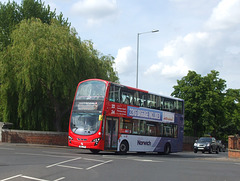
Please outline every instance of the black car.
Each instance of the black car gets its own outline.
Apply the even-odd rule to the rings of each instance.
[[[202,153],[206,152],[206,151],[210,153],[216,152],[217,155],[219,152],[219,144],[217,143],[215,138],[213,137],[202,137],[194,143],[194,153],[197,153],[198,151],[202,151]]]

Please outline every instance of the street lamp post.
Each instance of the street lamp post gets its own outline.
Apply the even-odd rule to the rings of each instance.
[[[139,57],[139,37],[141,34],[152,33],[159,32],[159,30],[153,30],[151,31],[139,33],[137,35],[137,62],[136,77],[136,88],[138,88],[138,71]]]

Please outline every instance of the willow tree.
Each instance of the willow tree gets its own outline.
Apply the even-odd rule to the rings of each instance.
[[[11,43],[11,38],[10,36],[12,32],[21,21],[25,19],[38,18],[44,23],[46,23],[50,24],[52,20],[53,19],[57,19],[62,25],[66,25],[69,26],[69,25],[68,21],[63,18],[63,14],[61,13],[57,16],[55,10],[51,12],[49,4],[47,6],[40,0],[22,0],[21,6],[14,1],[9,1],[6,3],[1,3],[0,1],[0,51]]]
[[[79,81],[89,78],[106,78],[113,81],[119,81],[111,66],[111,62],[103,60],[101,57],[98,57],[99,53],[93,53],[91,43],[82,42],[75,32],[70,30],[68,26],[64,26],[58,21],[53,21],[49,24],[42,23],[39,19],[23,20],[18,27],[13,32],[11,37],[13,44],[3,51],[1,57],[6,57],[1,60],[4,65],[2,73],[3,84],[1,89],[2,93],[2,98],[4,106],[3,116],[4,120],[12,122],[11,113],[17,113],[15,126],[24,129],[47,130],[53,130],[62,131],[62,124],[69,122],[65,115],[69,113],[76,88]],[[114,76],[108,76],[108,72],[113,72]],[[97,77],[99,72],[102,72],[103,76]],[[98,68],[99,63],[100,64],[106,65]],[[104,69],[106,67],[109,69]],[[6,105],[8,105],[8,110]]]

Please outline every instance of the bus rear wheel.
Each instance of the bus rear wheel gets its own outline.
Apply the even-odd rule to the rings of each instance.
[[[119,148],[119,153],[122,154],[126,154],[129,149],[129,145],[127,141],[122,141]]]
[[[171,149],[171,147],[169,143],[166,143],[164,149],[164,154],[167,155],[170,153]]]

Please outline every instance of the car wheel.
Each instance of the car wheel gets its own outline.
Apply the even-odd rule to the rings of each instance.
[[[213,150],[211,146],[209,149],[209,154],[211,154]]]

